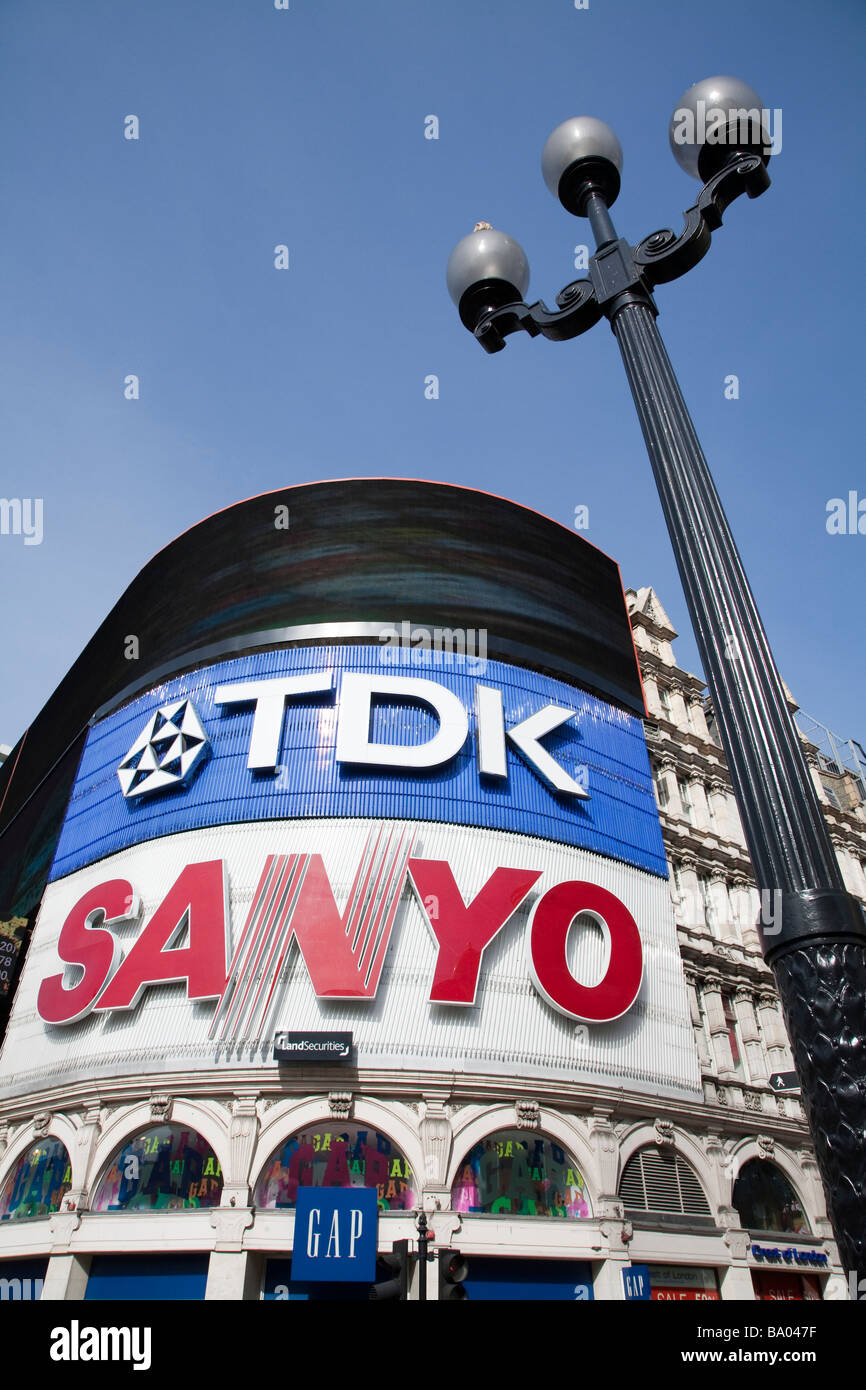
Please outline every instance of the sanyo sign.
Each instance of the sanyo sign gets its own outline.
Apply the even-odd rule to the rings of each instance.
[[[469,733],[469,714],[457,694],[433,679],[344,673],[341,680],[335,760],[339,763],[420,770],[434,768],[449,762],[463,748]],[[478,683],[475,688],[478,769],[486,778],[506,778],[506,744],[508,740],[553,791],[586,798],[590,793],[541,746],[540,740],[572,719],[575,711],[550,703],[511,727],[506,729],[501,690]],[[278,765],[287,702],[311,694],[330,696],[335,687],[334,673],[326,672],[218,686],[213,695],[217,706],[252,705],[254,709],[247,764],[253,772],[275,771]],[[425,742],[407,746],[370,742],[371,709],[376,700],[415,702],[431,709],[438,721],[438,731]]]
[[[232,924],[226,860],[216,859],[187,863],[123,956],[120,941],[143,916],[141,895],[127,878],[112,878],[90,887],[68,911],[57,940],[57,955],[74,970],[42,978],[36,1003],[39,1016],[47,1025],[70,1025],[89,1015],[134,1010],[151,987],[181,982],[190,1001],[215,1001],[209,1036],[217,1043],[266,1035],[292,946],[296,943],[318,999],[362,1001],[375,999],[404,888],[411,889],[435,947],[426,989],[429,1005],[474,1005],[484,952],[524,904],[528,905],[524,953],[527,971],[538,993],[558,1012],[586,1023],[610,1022],[629,1010],[640,993],[644,952],[636,922],[618,895],[596,883],[578,878],[539,886],[540,868],[497,866],[467,900],[447,860],[413,855],[415,832],[409,827],[382,825],[371,829],[343,906],[339,905],[321,854],[306,852],[268,854],[244,919]],[[583,983],[571,972],[569,935],[578,918],[602,930],[608,963],[594,984]]]

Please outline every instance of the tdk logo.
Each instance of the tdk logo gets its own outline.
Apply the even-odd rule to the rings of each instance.
[[[469,733],[469,713],[457,695],[441,683],[428,678],[344,673],[340,685],[335,756],[338,764],[416,771],[432,769],[448,763],[462,750]],[[551,703],[507,728],[501,690],[478,683],[475,688],[478,771],[488,779],[507,779],[506,751],[509,741],[537,776],[554,792],[587,799],[586,769],[577,769],[577,778],[568,773],[542,745],[540,740],[572,719],[576,711]],[[189,699],[158,709],[117,770],[125,798],[133,798],[185,784],[204,761],[209,748],[208,737]],[[214,704],[242,718],[243,706],[252,710],[246,767],[253,773],[278,772],[286,709],[291,701],[319,695],[324,703],[333,697],[336,682],[333,670],[220,685],[214,690]],[[406,744],[371,741],[371,718],[376,700],[418,704],[432,712],[439,727],[426,741]]]
[[[340,688],[335,758],[337,763],[420,770],[438,767],[452,760],[464,746],[469,732],[469,714],[458,696],[439,682],[423,678],[344,673]],[[475,689],[478,771],[488,778],[507,778],[506,749],[509,740],[536,774],[554,791],[585,799],[590,794],[583,783],[570,775],[542,746],[540,740],[573,718],[574,711],[551,703],[506,729],[501,690],[478,683]],[[333,671],[221,685],[214,691],[214,703],[224,706],[252,705],[253,713],[247,764],[251,772],[277,771],[285,712],[288,701],[313,694],[331,695],[336,685]],[[436,733],[425,742],[408,745],[376,743],[370,739],[372,705],[375,699],[419,703],[431,709],[439,724]]]
[[[118,776],[124,797],[132,798],[185,784],[207,756],[209,745],[207,737],[191,701],[186,699],[162,707],[156,711],[118,768]]]

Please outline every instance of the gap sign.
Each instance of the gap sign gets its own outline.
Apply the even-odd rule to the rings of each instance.
[[[293,1282],[373,1282],[375,1278],[377,1243],[377,1188],[324,1189],[320,1188],[298,1188],[291,1276]]]

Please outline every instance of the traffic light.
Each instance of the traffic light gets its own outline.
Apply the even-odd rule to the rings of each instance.
[[[378,1257],[376,1266],[384,1266],[390,1273],[390,1277],[374,1284],[370,1291],[370,1299],[375,1301],[388,1300],[399,1300],[406,1301],[408,1296],[409,1268],[409,1241],[404,1239],[393,1243],[392,1252]]]
[[[438,1251],[438,1296],[440,1301],[462,1301],[468,1299],[468,1292],[463,1286],[463,1282],[467,1277],[469,1270],[468,1261],[459,1250],[445,1248]]]

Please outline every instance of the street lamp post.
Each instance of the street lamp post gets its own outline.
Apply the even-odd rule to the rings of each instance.
[[[866,1278],[866,919],[858,901],[846,892],[764,630],[716,489],[656,324],[655,286],[684,274],[703,257],[729,203],[741,194],[756,198],[769,187],[766,114],[756,93],[734,78],[722,77],[699,82],[685,93],[671,121],[671,145],[680,164],[704,184],[679,236],[660,230],[633,247],[617,236],[609,211],[619,193],[622,153],[612,129],[591,117],[564,122],[548,139],[541,162],[545,181],[569,212],[589,219],[596,245],[587,278],[569,284],[557,295],[557,310],[522,302],[530,279],[527,259],[516,241],[483,223],[457,244],[448,263],[448,286],[463,322],[488,352],[497,352],[517,329],[556,340],[572,339],[606,316],[617,339],[644,435],[721,734],[762,903],[771,892],[776,910],[758,922],[764,956],[775,974],[830,1213],[844,1268]]]

